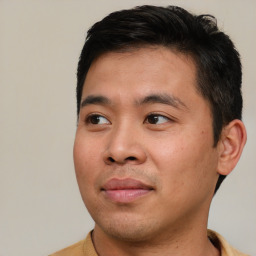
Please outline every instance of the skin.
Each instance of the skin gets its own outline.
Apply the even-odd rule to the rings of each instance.
[[[207,239],[207,222],[209,209],[219,173],[228,174],[234,166],[241,153],[240,144],[245,141],[245,131],[240,121],[236,121],[225,130],[217,147],[213,147],[212,116],[208,102],[196,90],[196,67],[191,58],[162,47],[144,48],[128,52],[116,53],[112,52],[103,55],[93,62],[87,75],[82,94],[82,102],[74,147],[74,161],[78,183],[83,200],[95,223],[93,241],[98,254],[102,256],[131,255],[219,255],[218,251]],[[136,179],[150,187],[150,191],[140,196],[133,198],[127,202],[113,200],[103,190],[105,183],[114,178],[120,180],[128,178]],[[232,131],[234,140],[230,139],[230,131]],[[233,158],[229,157],[233,152]]]

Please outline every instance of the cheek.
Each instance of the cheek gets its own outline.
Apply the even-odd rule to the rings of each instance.
[[[176,136],[168,140],[158,140],[157,146],[151,148],[151,157],[159,172],[159,175],[162,176],[162,180],[170,185],[165,188],[176,193],[186,188],[187,191],[196,190],[204,184],[209,184],[213,179],[215,172],[217,162],[217,158],[211,143],[211,139],[205,133],[204,135],[198,134],[198,136]]]
[[[89,182],[93,179],[93,174],[95,174],[97,169],[96,167],[96,163],[98,163],[98,156],[95,151],[95,141],[93,145],[89,138],[87,138],[78,134],[77,133],[74,144],[73,154],[75,169],[76,174],[79,185],[79,187],[83,183],[88,183],[93,184]]]
[[[90,147],[91,142],[89,138],[87,139],[83,136],[77,135],[74,144],[73,153],[75,169],[77,181],[82,198],[87,208],[90,208],[90,205],[97,201],[94,184],[97,176],[97,170],[99,169],[95,164],[99,162],[97,159],[95,152],[93,151],[94,147]]]

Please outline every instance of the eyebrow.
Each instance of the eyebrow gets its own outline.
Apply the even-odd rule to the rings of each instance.
[[[167,94],[163,93],[159,94],[151,94],[147,96],[141,100],[140,100],[136,102],[138,105],[148,104],[152,103],[151,104],[157,103],[169,105],[176,108],[180,108],[181,106],[187,108],[188,108],[185,104],[184,102],[183,102],[178,98],[172,95]]]
[[[81,104],[81,108],[82,107],[93,104],[106,105],[110,104],[110,100],[107,98],[103,96],[101,96],[89,95],[89,96],[82,100]]]
[[[153,104],[159,103],[162,104],[170,105],[171,106],[179,109],[181,105],[182,106],[186,108],[189,108],[180,99],[172,95],[171,95],[163,93],[159,94],[151,94],[145,97],[140,100],[135,101],[136,105]],[[91,104],[100,105],[109,105],[111,104],[111,100],[104,96],[98,95],[90,95],[83,99],[81,103],[81,108]]]

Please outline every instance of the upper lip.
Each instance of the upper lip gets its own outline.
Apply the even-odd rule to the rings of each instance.
[[[105,183],[103,187],[103,190],[122,190],[135,189],[139,189],[152,190],[153,188],[153,187],[141,181],[131,178],[120,179],[116,178],[112,178]]]

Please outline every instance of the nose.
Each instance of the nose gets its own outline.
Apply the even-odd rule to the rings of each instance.
[[[141,142],[141,136],[131,127],[124,127],[124,126],[113,130],[109,136],[107,145],[105,150],[103,154],[104,162],[109,165],[113,164],[117,164],[122,165],[127,164],[127,163],[136,165],[137,164],[141,164],[145,162],[147,157],[146,153],[143,146]]]

